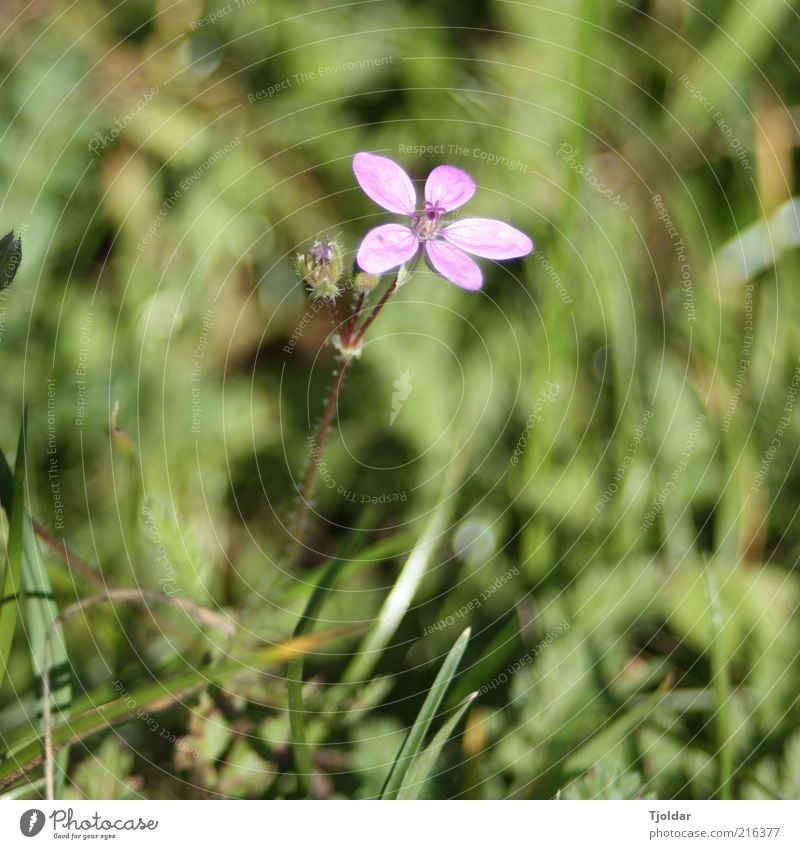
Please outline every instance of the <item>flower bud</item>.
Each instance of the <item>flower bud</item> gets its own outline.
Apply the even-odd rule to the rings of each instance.
[[[399,288],[407,283],[412,277],[416,262],[412,261],[411,265],[405,264],[400,266],[397,272],[396,283],[396,287]]]
[[[343,271],[342,249],[336,240],[324,241],[317,240],[312,246],[308,252],[297,256],[296,267],[299,275],[310,288],[312,297],[333,299],[340,294],[338,283]]]
[[[379,282],[380,276],[361,271],[359,271],[354,278],[353,284],[357,292],[367,294],[375,289]]]

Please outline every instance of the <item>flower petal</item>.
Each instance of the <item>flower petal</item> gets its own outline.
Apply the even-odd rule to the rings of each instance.
[[[360,151],[353,158],[353,171],[363,191],[374,201],[385,209],[399,214],[413,215],[416,204],[416,192],[410,178],[400,166],[388,158]]]
[[[469,290],[479,290],[482,285],[482,272],[476,263],[460,250],[442,241],[433,240],[426,242],[427,255],[435,270],[444,277],[462,288]]]
[[[387,224],[372,229],[366,235],[362,241],[357,253],[357,262],[361,269],[372,274],[381,274],[408,261],[416,254],[419,244],[415,233],[406,226],[398,224]]]
[[[533,249],[533,244],[530,238],[522,232],[499,220],[483,218],[469,218],[453,222],[440,231],[440,235],[457,247],[481,257],[498,260],[510,259],[528,255]]]
[[[474,195],[476,188],[474,181],[467,173],[455,167],[447,165],[442,165],[433,169],[426,180],[425,189],[425,200],[443,207],[446,213],[464,204]]]

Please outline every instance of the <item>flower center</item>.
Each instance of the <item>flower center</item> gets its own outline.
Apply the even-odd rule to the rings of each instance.
[[[416,234],[419,240],[426,240],[434,238],[438,230],[438,223],[441,216],[445,211],[444,207],[437,202],[425,201],[423,211],[419,214],[412,215],[412,223]]]

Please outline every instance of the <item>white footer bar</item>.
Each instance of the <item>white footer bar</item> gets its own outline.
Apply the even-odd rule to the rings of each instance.
[[[208,801],[64,802],[0,802],[0,847],[78,844],[165,847],[177,849],[212,846],[228,849],[251,846],[302,849],[317,847],[324,849],[428,849],[432,847],[484,846],[488,849],[555,847],[612,847],[616,849],[651,847],[775,847],[800,847],[800,802],[750,802],[556,801],[300,802]]]

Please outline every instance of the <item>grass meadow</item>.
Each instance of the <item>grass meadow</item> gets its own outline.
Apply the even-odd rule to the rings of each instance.
[[[4,284],[0,296],[0,547],[0,792],[7,798],[56,799],[783,799],[800,794],[799,559],[800,215],[796,171],[800,158],[800,10],[794,1],[480,0],[474,3],[149,0],[7,3],[0,7],[0,228]],[[502,219],[532,238],[536,248],[520,260],[479,259],[484,287],[467,292],[419,263],[379,310],[355,353],[342,350],[353,310],[369,315],[394,279],[387,274],[360,300],[350,271],[367,230],[399,219],[366,197],[353,172],[358,151],[389,157],[411,175],[419,197],[430,170],[448,164],[469,173],[478,190],[459,215]],[[295,267],[318,244],[338,246],[337,298],[315,297]]]

